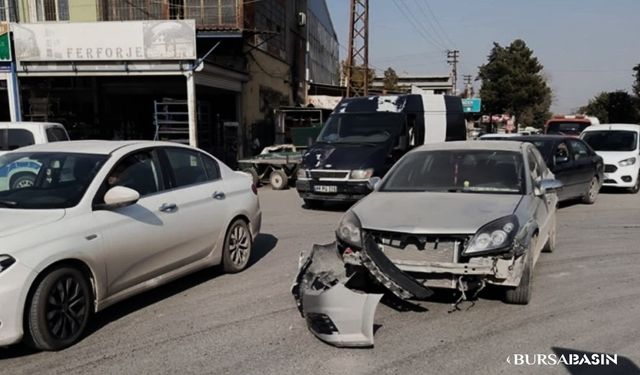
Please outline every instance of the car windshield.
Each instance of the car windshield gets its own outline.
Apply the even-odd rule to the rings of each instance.
[[[634,151],[637,147],[637,132],[633,131],[591,131],[585,133],[583,136],[583,140],[591,146],[596,151]]]
[[[488,150],[440,150],[416,152],[409,154],[399,162],[386,179],[380,191],[395,192],[403,191],[408,192],[424,191],[435,192],[468,193],[519,194],[524,193],[524,172],[522,155],[517,152]]]
[[[0,156],[0,208],[33,209],[44,209],[67,208],[77,205],[91,182],[109,156],[103,155],[68,153],[54,153],[40,152],[32,153],[14,152]]]
[[[399,113],[376,112],[374,113],[350,113],[334,114],[330,116],[317,139],[318,142],[331,143],[382,143],[387,141],[388,139],[397,137],[405,125],[405,120],[404,115]]]
[[[579,136],[581,132],[591,124],[583,122],[552,122],[548,124],[546,134],[571,135]]]

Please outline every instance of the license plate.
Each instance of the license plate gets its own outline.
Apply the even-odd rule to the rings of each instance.
[[[317,185],[314,186],[314,191],[320,193],[337,193],[337,186]]]

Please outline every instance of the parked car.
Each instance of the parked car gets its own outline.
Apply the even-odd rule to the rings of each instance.
[[[341,220],[336,231],[337,246],[315,246],[312,252],[301,257],[300,268],[292,290],[311,331],[322,340],[341,346],[372,346],[373,311],[381,295],[349,291],[348,281],[354,279],[353,268],[360,269],[399,298],[408,299],[429,296],[429,288],[444,288],[458,290],[464,296],[480,289],[486,284],[494,285],[504,290],[504,300],[509,303],[527,304],[531,298],[534,268],[541,251],[553,251],[556,243],[556,192],[562,185],[546,167],[538,150],[530,143],[499,141],[472,141],[431,144],[415,149],[402,158],[381,181],[373,179],[374,191],[347,211]],[[344,263],[353,267],[345,270]]]
[[[640,146],[638,141],[640,133],[640,125],[632,124],[604,124],[602,125],[594,125],[585,129],[581,136],[582,139],[594,149],[596,153],[604,159],[604,186],[623,188],[634,194],[640,191]]]
[[[374,176],[382,177],[396,161],[414,147],[427,143],[458,140],[465,140],[467,132],[461,98],[451,96],[427,94],[409,94],[407,95],[345,98],[338,105],[325,124],[316,141],[303,156],[297,172],[296,189],[308,208],[314,208],[327,201],[354,202],[369,194],[368,179]]]
[[[525,136],[502,138],[506,140],[529,142],[535,145],[542,155],[547,166],[555,176],[563,185],[563,189],[557,193],[560,201],[579,198],[586,204],[594,204],[604,180],[604,163],[602,157],[598,155],[583,141],[572,136],[548,135],[538,135],[536,136]],[[493,136],[493,140],[502,139],[498,136]]]
[[[233,171],[213,157],[197,149],[172,143],[139,141],[72,141],[31,146],[0,156],[0,167],[17,162],[32,162],[40,166],[33,186],[0,191],[0,235],[3,239],[0,260],[0,347],[23,340],[37,349],[58,350],[73,344],[81,337],[92,314],[124,299],[197,270],[221,263],[227,272],[239,272],[247,266],[255,238],[261,227],[261,213],[256,188],[247,174]]]
[[[0,122],[0,155],[19,148],[35,144],[39,144],[69,140],[68,135],[63,125],[57,123],[35,122]],[[20,187],[26,187],[33,184],[39,166],[31,162],[19,162],[10,165],[6,165],[0,168],[0,189],[10,187],[14,189]]]

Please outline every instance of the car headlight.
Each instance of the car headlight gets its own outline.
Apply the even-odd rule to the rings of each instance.
[[[622,167],[633,165],[636,163],[636,157],[630,157],[632,158],[625,159],[619,162],[618,163],[619,166]]]
[[[8,268],[13,264],[15,263],[15,259],[12,257],[8,255],[0,255],[0,273],[7,269]]]
[[[466,256],[474,256],[489,253],[499,252],[508,249],[512,246],[516,234],[519,228],[518,220],[514,215],[510,215],[491,222],[480,228],[468,244],[461,255]]]
[[[303,179],[308,178],[308,170],[300,168],[297,171],[297,178],[299,179]]]
[[[341,240],[345,242],[358,248],[362,248],[362,242],[361,225],[360,221],[356,215],[352,211],[348,211],[342,218],[338,227],[336,231],[336,236]]]
[[[354,179],[365,180],[371,178],[374,170],[371,168],[368,169],[352,170],[350,174],[350,179]]]

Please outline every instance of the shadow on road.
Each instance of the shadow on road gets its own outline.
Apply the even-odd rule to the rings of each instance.
[[[640,369],[631,359],[619,355],[615,355],[615,363],[613,360],[614,355],[607,353],[600,353],[586,352],[573,349],[553,347],[551,348],[558,358],[562,357],[569,363],[563,365],[569,374],[574,375],[618,374],[640,374]]]
[[[91,335],[105,326],[120,319],[134,312],[181,293],[189,289],[214,279],[222,275],[222,267],[216,266],[204,269],[192,274],[185,276],[166,284],[132,297],[107,308],[95,315],[90,322],[86,332],[85,337]],[[252,254],[247,269],[253,266],[272,250],[274,249],[277,243],[277,238],[270,234],[259,234],[256,238]],[[7,359],[25,356],[37,353],[38,352],[23,345],[15,345],[5,349],[0,348],[0,359]]]
[[[618,188],[606,186],[607,187],[602,187],[600,191],[601,194],[620,195],[628,195],[632,196],[635,194],[630,193],[628,189],[626,188]]]
[[[323,202],[313,207],[307,207],[304,203],[300,207],[306,210],[317,211],[340,212],[344,212],[348,210],[355,202],[348,203],[342,202]]]

